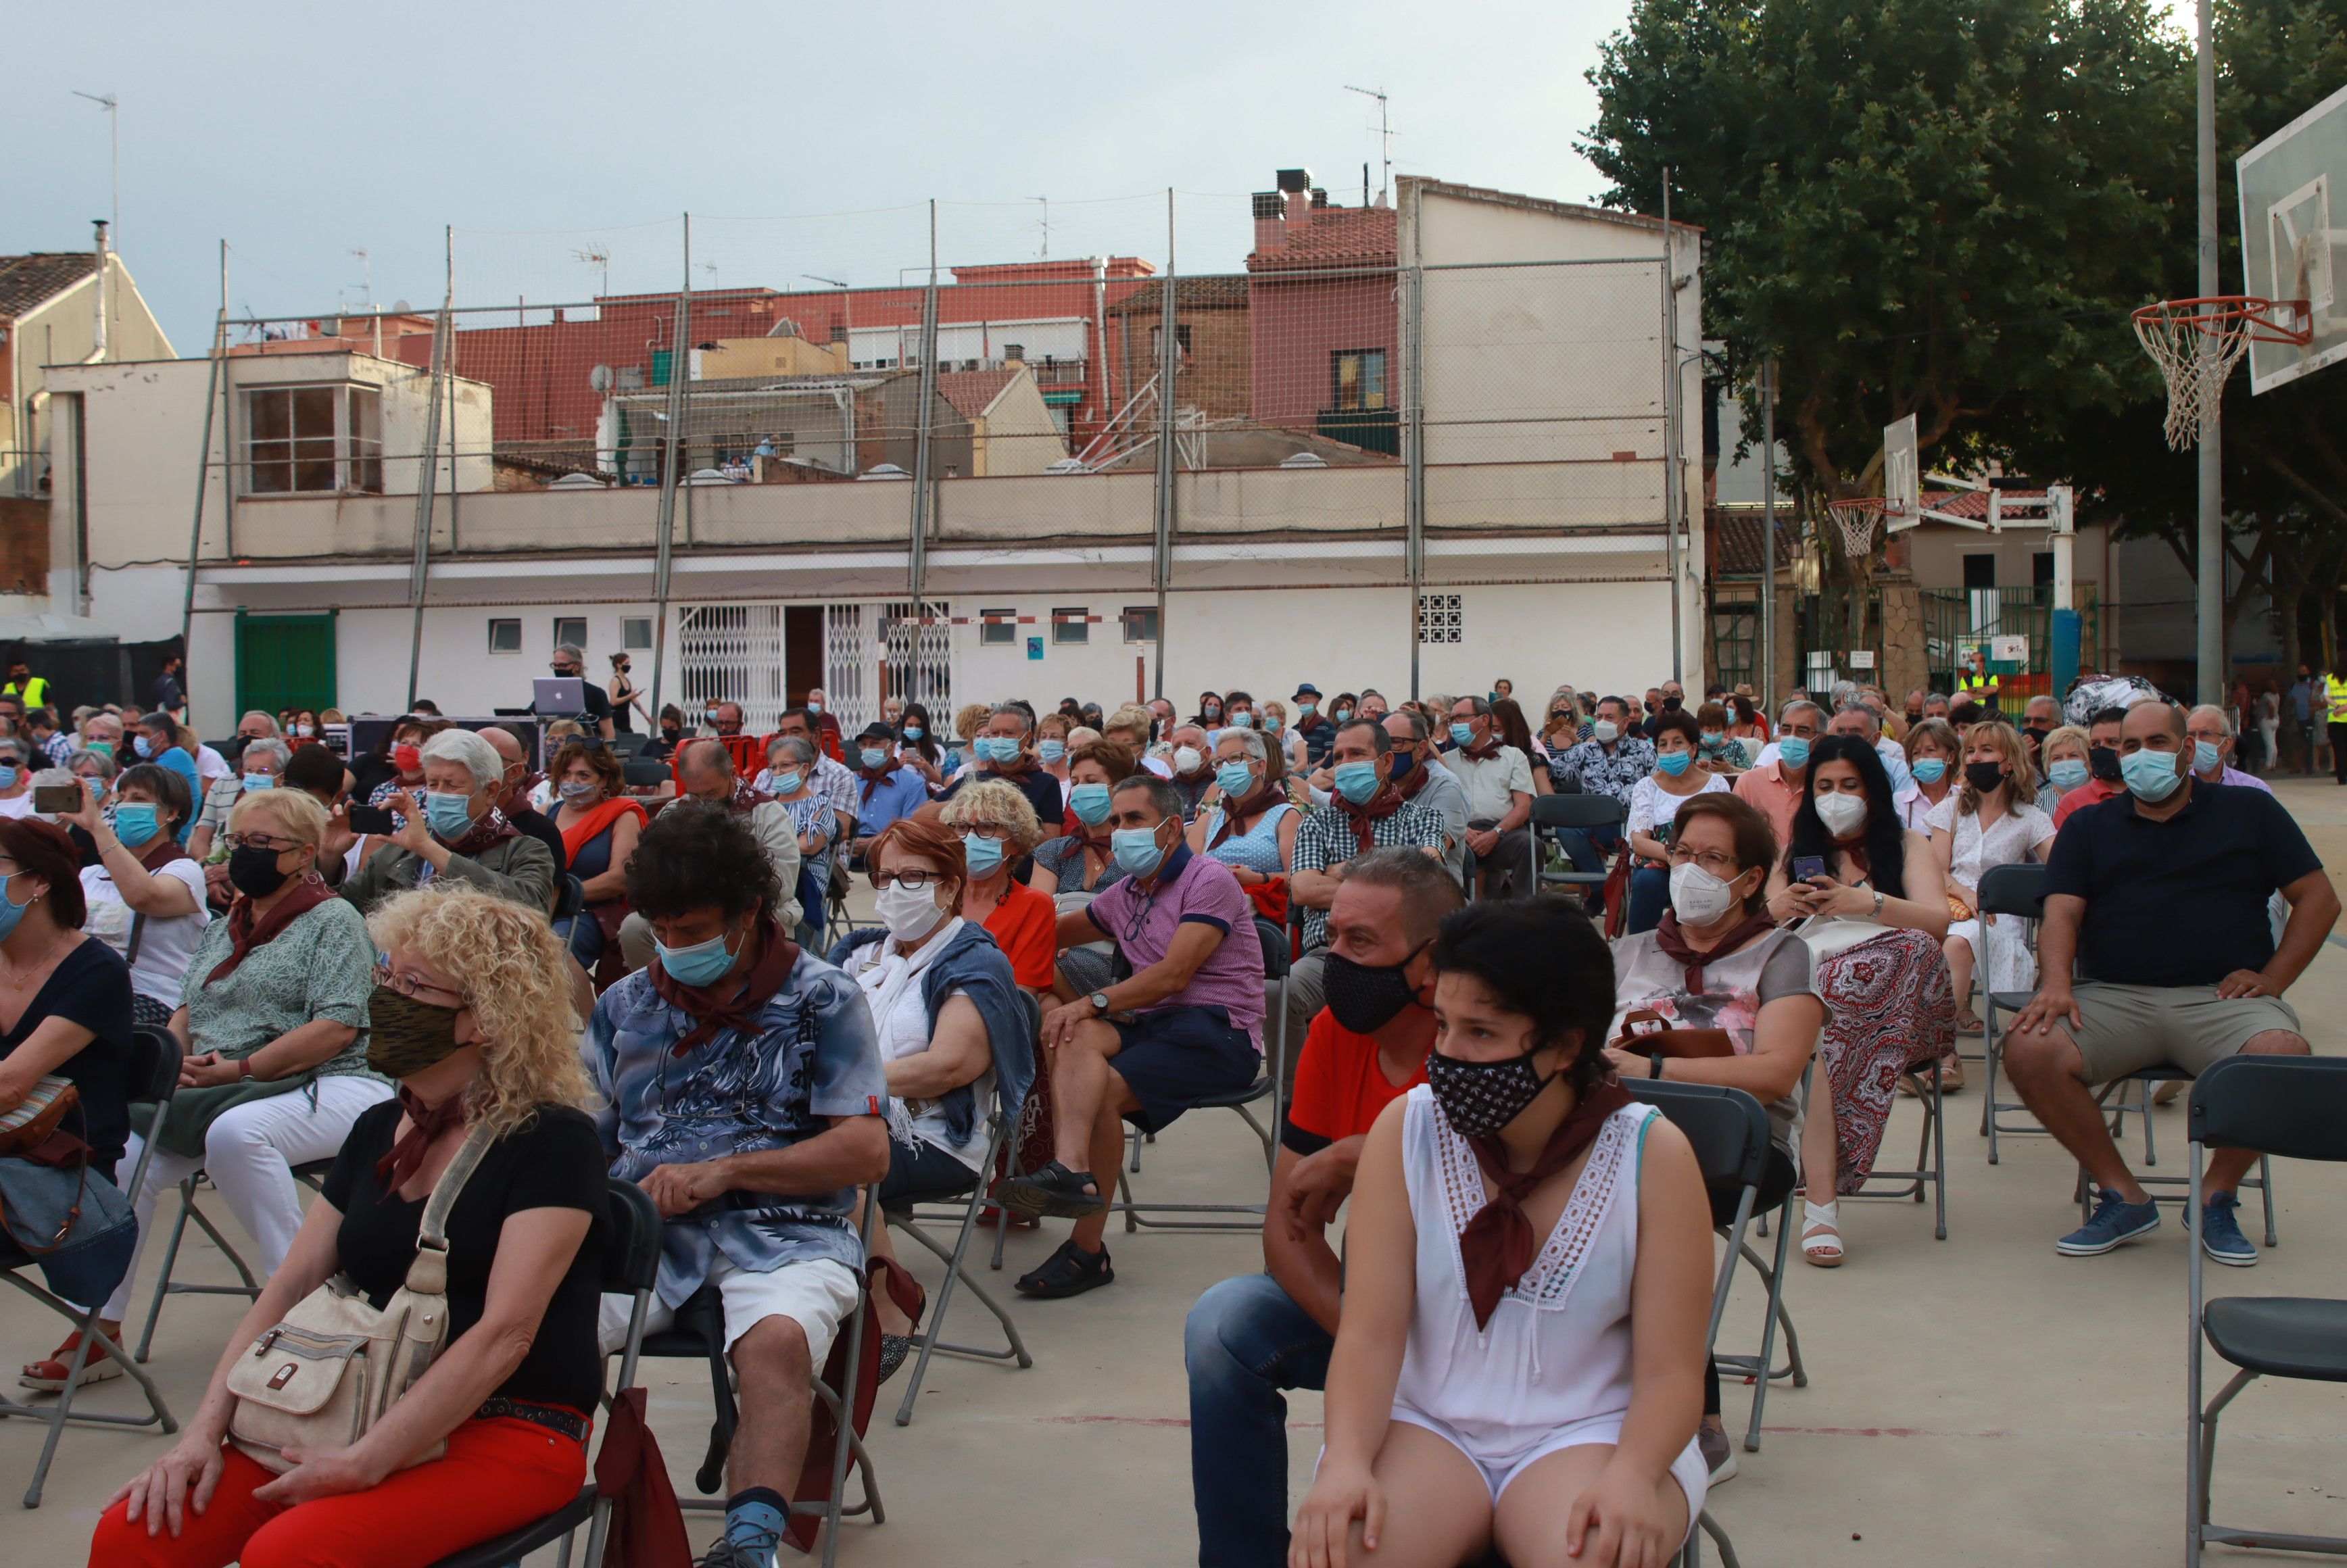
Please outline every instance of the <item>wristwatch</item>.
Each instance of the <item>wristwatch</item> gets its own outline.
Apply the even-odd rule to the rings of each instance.
[[[239,1082],[252,1077],[251,1057],[238,1059],[237,1064],[239,1069]]]
[[[1088,999],[1095,1009],[1096,1016],[1106,1019],[1112,1009],[1106,991],[1102,990],[1092,993]]]
[[[1662,1077],[1665,1059],[1660,1051],[1655,1051],[1649,1056],[1650,1067],[1649,1075],[1650,1079],[1658,1079]]]
[[[1879,888],[1873,891],[1872,903],[1870,918],[1879,920],[1881,916],[1885,903],[1885,895]]]

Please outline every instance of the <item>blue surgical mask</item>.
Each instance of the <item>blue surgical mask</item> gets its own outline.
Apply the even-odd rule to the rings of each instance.
[[[1112,853],[1117,866],[1130,876],[1143,879],[1157,871],[1164,856],[1157,844],[1156,828],[1116,829],[1112,835]]]
[[[0,876],[0,940],[5,940],[16,927],[29,904],[17,904],[8,894],[8,885],[14,879],[12,875]]]
[[[920,741],[925,732],[922,726],[909,724],[903,727],[902,733],[905,739],[913,742]]]
[[[149,758],[152,754],[152,743],[144,733],[134,736],[134,748],[137,755],[142,759]]]
[[[1299,715],[1308,719],[1317,713],[1317,702],[1299,702],[1298,707]]]
[[[824,710],[824,705],[821,702],[810,700],[804,704],[810,714],[820,715]]]
[[[1357,760],[1341,764],[1333,770],[1333,781],[1337,792],[1353,804],[1361,805],[1377,794],[1380,784],[1379,777],[1373,763]]]
[[[974,878],[988,877],[999,868],[1005,857],[1006,846],[1003,841],[973,833],[964,833],[961,836],[969,875]]]
[[[152,803],[125,802],[118,804],[115,811],[114,829],[118,837],[126,847],[136,849],[151,840],[159,830],[158,809]]]
[[[1799,736],[1786,736],[1779,741],[1779,757],[1782,767],[1796,770],[1804,768],[1809,764],[1810,743],[1808,739]]]
[[[2215,773],[2220,765],[2222,753],[2219,746],[2204,740],[2195,742],[2194,771],[2204,774]]]
[[[434,835],[446,842],[461,838],[470,830],[472,824],[469,809],[471,799],[468,795],[434,791],[425,793],[423,801],[426,824]]]
[[[1727,737],[1723,732],[1704,732],[1701,737],[1701,744],[1706,751],[1717,751],[1724,748]]]
[[[1945,776],[1947,769],[1946,761],[1936,757],[1927,757],[1914,760],[1911,765],[1911,775],[1919,783],[1927,784],[1936,783]],[[2082,782],[2085,775],[2084,764],[2077,765]]]
[[[981,760],[999,765],[1016,762],[1020,753],[1020,743],[1013,737],[980,736],[974,742],[977,753]]]
[[[1252,785],[1253,774],[1245,763],[1231,762],[1218,765],[1215,776],[1216,782],[1225,796],[1237,797],[1246,793]]]
[[[1096,825],[1108,816],[1111,805],[1111,790],[1108,784],[1093,782],[1075,784],[1069,792],[1069,805],[1080,820],[1088,825]]]
[[[1283,722],[1278,715],[1266,713],[1263,719],[1263,727],[1268,733],[1277,733],[1283,729]]]
[[[1663,773],[1673,777],[1682,776],[1693,763],[1693,753],[1686,751],[1676,751],[1657,754],[1657,766]]]
[[[1242,728],[1253,728],[1255,722],[1253,712],[1242,710],[1231,713],[1227,716],[1226,723],[1232,726]]]
[[[2123,756],[2121,760],[2122,777],[2127,790],[2138,798],[2156,804],[2166,800],[2181,785],[2184,777],[2175,769],[2175,753],[2144,749]]]
[[[1449,727],[1450,735],[1455,746],[1465,748],[1474,744],[1474,733],[1471,723],[1454,722]]]
[[[21,775],[20,770],[14,765],[0,765],[0,792],[15,788]]]
[[[804,776],[801,770],[792,769],[784,772],[770,774],[769,787],[777,795],[787,795],[794,794],[800,789]]]
[[[1352,716],[1352,710],[1340,708],[1335,711],[1332,716],[1334,722],[1340,724],[1348,721]]]
[[[1056,764],[1064,759],[1067,751],[1066,743],[1057,739],[1045,739],[1039,743],[1038,751],[1040,760],[1047,764]]]
[[[738,954],[729,949],[724,934],[704,941],[674,950],[655,940],[656,952],[664,972],[681,984],[693,988],[706,987],[723,978],[733,967]]]
[[[859,750],[859,756],[864,767],[868,770],[876,771],[884,767],[889,760],[889,753],[885,748],[865,747]]]
[[[2066,794],[2084,785],[2090,776],[2088,765],[2084,762],[2074,758],[2065,758],[2049,764],[2048,778],[2056,788]],[[1920,764],[1915,770],[1918,777],[1922,777]]]
[[[252,774],[248,773],[241,776],[242,788],[248,792],[265,790],[275,786],[277,781],[273,775]]]

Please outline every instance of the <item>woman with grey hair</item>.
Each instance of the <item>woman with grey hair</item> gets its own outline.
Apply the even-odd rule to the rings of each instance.
[[[550,909],[557,869],[548,845],[514,827],[497,804],[505,789],[503,760],[487,740],[467,729],[451,728],[432,735],[422,747],[423,785],[422,798],[402,788],[383,803],[399,816],[399,827],[346,879],[342,895],[365,913],[392,893],[427,885],[440,876],[454,876],[543,913]]]
[[[801,854],[800,893],[804,933],[821,933],[825,921],[822,895],[830,886],[833,843],[837,834],[837,815],[813,786],[817,754],[812,743],[801,735],[788,734],[776,737],[770,744],[766,788],[789,813],[797,834]]]
[[[1277,758],[1257,730],[1225,727],[1214,742],[1215,783],[1186,833],[1191,849],[1229,866],[1243,886],[1253,887],[1292,871],[1294,847],[1301,816],[1287,799]]]
[[[77,778],[96,781],[102,785],[109,785],[118,770],[116,762],[109,752],[84,747],[75,749],[67,757],[66,769]]]
[[[215,779],[206,793],[198,821],[188,845],[190,854],[200,861],[208,859],[219,835],[225,832],[227,819],[237,800],[249,791],[275,787],[292,752],[286,742],[272,736],[251,740],[240,757],[241,772]]]

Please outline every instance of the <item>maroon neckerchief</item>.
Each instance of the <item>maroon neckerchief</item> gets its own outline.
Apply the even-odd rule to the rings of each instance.
[[[176,860],[190,858],[173,835],[167,830],[158,832],[154,840],[145,849],[133,852],[144,868],[152,874]]]
[[[1500,754],[1502,743],[1498,736],[1491,736],[1477,746],[1457,748],[1459,753],[1472,761],[1481,762],[1492,760]]]
[[[1834,849],[1850,861],[1864,876],[1870,877],[1870,865],[1868,851],[1862,835],[1850,841],[1829,840]]]
[[[1221,804],[1218,824],[1206,846],[1210,850],[1235,834],[1240,817],[1253,817],[1286,799],[1284,791],[1275,783],[1267,779],[1236,800],[1225,799]]]
[[[722,993],[733,978],[731,970],[713,988],[687,987],[667,974],[656,955],[646,969],[654,990],[663,1000],[687,1013],[695,1021],[671,1050],[678,1057],[715,1036],[722,1029],[732,1028],[749,1039],[757,1035],[756,1012],[785,984],[801,949],[783,934],[778,923],[770,916],[760,917],[761,955],[738,994],[729,997]]]
[[[1574,1105],[1554,1131],[1531,1168],[1520,1173],[1507,1170],[1504,1147],[1496,1136],[1468,1140],[1482,1174],[1491,1182],[1494,1194],[1470,1221],[1459,1237],[1460,1255],[1479,1330],[1485,1326],[1505,1291],[1520,1281],[1536,1258],[1536,1239],[1521,1204],[1540,1184],[1566,1167],[1594,1141],[1608,1117],[1634,1102],[1616,1079],[1610,1075]]]
[[[1441,764],[1413,756],[1413,764],[1404,782],[1394,785],[1403,801],[1411,800],[1431,782],[1431,768]]]
[[[893,755],[884,767],[876,771],[859,767],[856,771],[862,783],[860,803],[868,805],[876,790],[892,778],[899,764]]]
[[[215,984],[228,978],[254,949],[268,943],[302,915],[320,905],[333,901],[337,897],[313,870],[281,897],[274,907],[255,921],[252,898],[240,894],[228,917],[231,940],[231,950],[205,978],[204,985]]]
[[[501,842],[520,836],[518,830],[513,826],[499,808],[493,806],[462,837],[446,845],[451,854],[474,858]]]
[[[759,805],[772,802],[776,797],[753,788],[750,781],[736,774],[733,793],[727,802],[732,809],[745,814],[753,810]]]
[[[1749,915],[1729,930],[1708,951],[1697,951],[1687,943],[1675,912],[1666,910],[1656,930],[1657,944],[1663,952],[1685,966],[1688,995],[1703,995],[1703,968],[1706,962],[1731,955],[1758,936],[1777,928],[1764,908],[1761,912]]]
[[[398,1100],[411,1125],[376,1163],[374,1169],[382,1201],[393,1199],[421,1166],[432,1143],[444,1131],[463,1122],[463,1092],[449,1095],[437,1105],[428,1106],[404,1085],[398,1090]]]
[[[991,776],[1007,780],[1021,777],[1036,770],[1037,762],[1033,755],[1022,751],[1013,764],[1008,765],[990,762],[987,765]]]
[[[1374,847],[1374,823],[1391,815],[1404,804],[1404,794],[1388,781],[1364,804],[1357,805],[1340,793],[1332,795],[1331,804],[1349,819],[1355,834],[1358,852],[1367,853]]]

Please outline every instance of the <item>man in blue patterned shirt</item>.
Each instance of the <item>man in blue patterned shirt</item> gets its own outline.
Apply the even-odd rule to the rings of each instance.
[[[1622,697],[1607,696],[1597,702],[1592,737],[1566,750],[1557,767],[1569,779],[1577,779],[1582,793],[1607,794],[1620,802],[1626,811],[1635,784],[1654,771],[1657,761],[1653,742],[1632,729],[1630,705]],[[1578,871],[1604,871],[1605,857],[1619,836],[1617,828],[1557,829],[1558,835]]]
[[[739,1390],[740,1420],[729,1452],[726,1536],[703,1562],[720,1568],[765,1568],[782,1532],[808,1440],[810,1379],[827,1359],[839,1325],[858,1303],[863,1245],[855,1223],[858,1188],[887,1174],[886,1082],[867,1006],[858,988],[837,969],[789,943],[774,914],[784,901],[773,866],[741,816],[721,805],[679,803],[646,827],[626,871],[628,900],[649,921],[658,944],[656,959],[604,993],[588,1027],[584,1055],[605,1104],[597,1116],[613,1176],[637,1183],[666,1218],[657,1294],[646,1327],[657,1332],[703,1284],[716,1287]],[[602,1329],[607,1350],[624,1339],[629,1297],[605,1296]]]

